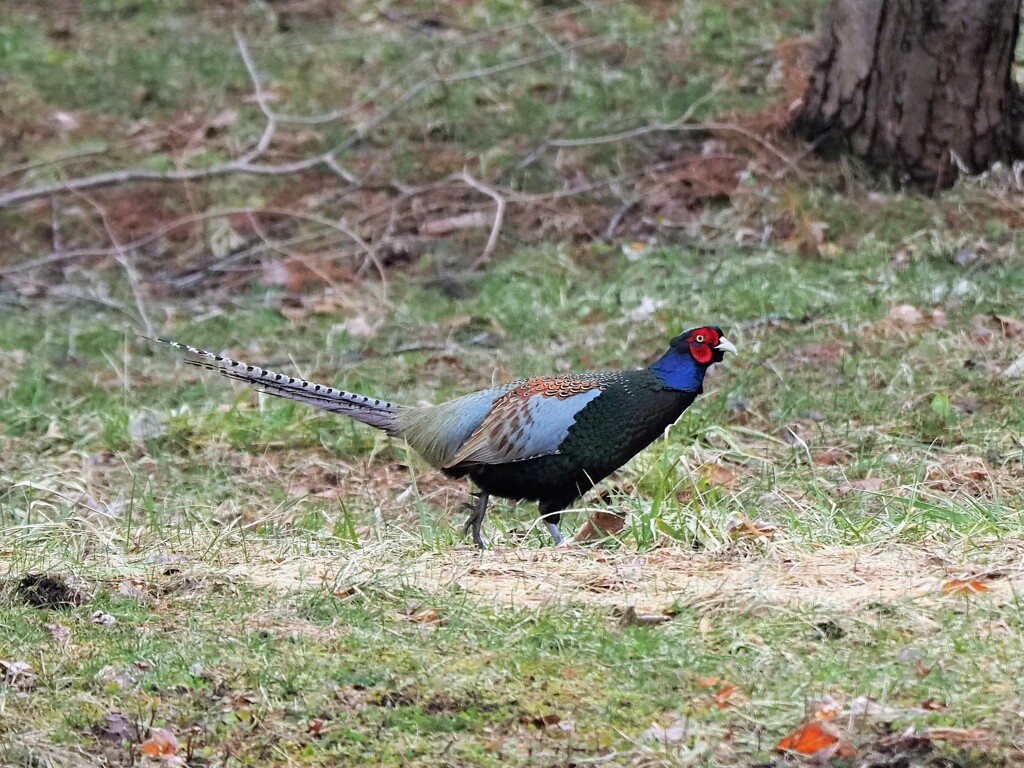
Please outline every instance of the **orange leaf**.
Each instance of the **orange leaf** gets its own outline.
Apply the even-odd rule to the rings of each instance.
[[[948,595],[953,594],[968,594],[984,592],[989,589],[985,584],[977,580],[968,580],[954,579],[944,583],[942,587],[943,593]]]
[[[712,701],[717,708],[724,709],[733,704],[731,697],[740,690],[737,685],[731,684],[726,684],[711,694]]]
[[[829,756],[849,757],[856,754],[856,749],[846,740],[836,728],[827,722],[816,720],[811,720],[804,723],[778,742],[774,749],[778,751],[790,751],[804,755],[816,755],[826,751]]]
[[[434,623],[439,621],[439,616],[437,610],[433,608],[431,608],[409,617],[409,620],[413,622],[426,623]]]
[[[161,728],[152,728],[150,731],[150,738],[140,745],[140,749],[144,754],[153,756],[174,755],[178,752],[178,742],[174,734],[168,730]]]

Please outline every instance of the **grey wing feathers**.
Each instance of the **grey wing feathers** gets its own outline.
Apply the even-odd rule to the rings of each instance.
[[[397,431],[396,415],[402,407],[393,403],[357,393],[352,393],[283,374],[242,362],[195,347],[166,339],[143,337],[153,341],[168,345],[192,355],[184,361],[190,365],[214,371],[223,376],[241,381],[269,394],[305,403],[328,411],[341,413],[357,420],[390,432]]]

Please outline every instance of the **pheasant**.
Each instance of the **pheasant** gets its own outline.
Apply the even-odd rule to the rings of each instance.
[[[281,374],[174,341],[153,338],[189,354],[188,363],[252,385],[263,392],[339,413],[403,439],[430,464],[452,478],[467,477],[481,489],[463,528],[480,549],[487,546],[480,532],[490,497],[537,501],[539,514],[557,545],[565,540],[558,527],[562,511],[660,436],[702,392],[706,370],[736,348],[714,325],[689,330],[671,340],[668,350],[647,369],[529,377],[468,394],[434,406],[410,407]]]

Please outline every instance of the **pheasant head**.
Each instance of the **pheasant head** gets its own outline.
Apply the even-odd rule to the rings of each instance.
[[[716,326],[702,326],[685,332],[671,340],[669,349],[650,367],[669,388],[697,392],[701,391],[704,376],[708,367],[723,360],[726,352],[737,353],[736,347],[723,335],[722,330]]]

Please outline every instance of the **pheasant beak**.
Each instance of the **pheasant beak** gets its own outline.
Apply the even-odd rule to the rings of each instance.
[[[715,347],[715,349],[723,352],[730,352],[734,354],[738,354],[736,347],[727,339],[725,337],[721,337],[718,344]]]

